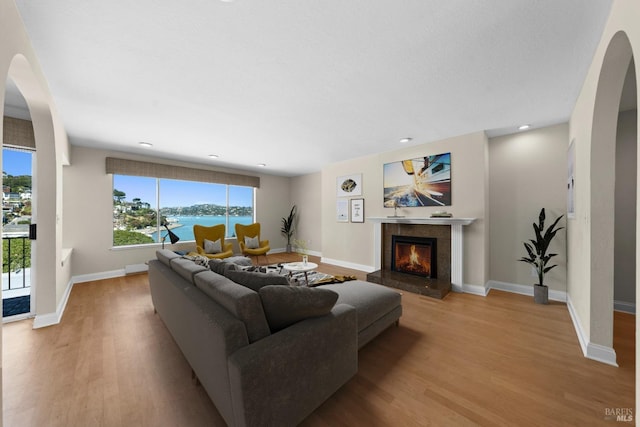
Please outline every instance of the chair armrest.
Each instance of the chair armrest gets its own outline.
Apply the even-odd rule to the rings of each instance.
[[[197,245],[196,244],[197,253],[201,255],[205,255],[206,257],[206,253],[203,248]]]
[[[223,246],[223,252],[233,251],[233,245],[231,243],[227,243],[225,242]]]
[[[304,320],[238,350],[229,357],[228,362],[232,399],[237,425],[297,425],[353,376],[357,373],[357,324],[355,308],[345,304],[338,304],[327,315]]]
[[[269,240],[261,240],[260,243],[260,247],[270,246],[269,245]]]

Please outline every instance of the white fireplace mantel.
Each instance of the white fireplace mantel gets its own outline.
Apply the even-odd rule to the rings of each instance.
[[[365,219],[378,225],[374,229],[374,269],[379,271],[382,267],[382,224],[418,224],[442,226],[450,226],[451,230],[451,278],[452,290],[462,293],[463,287],[463,226],[472,224],[477,218],[439,218],[399,217],[368,217]]]

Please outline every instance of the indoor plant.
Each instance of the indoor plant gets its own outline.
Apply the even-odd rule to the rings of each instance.
[[[288,217],[282,217],[282,225],[281,232],[286,235],[287,239],[286,251],[291,253],[291,238],[294,232],[294,222],[296,214],[296,209],[297,211],[296,205],[293,205],[290,212]]]
[[[538,277],[538,283],[534,285],[534,302],[542,304],[548,304],[548,288],[544,283],[544,275],[558,265],[547,266],[551,258],[558,254],[552,253],[546,254],[550,243],[558,231],[565,227],[555,228],[563,215],[559,217],[544,231],[545,209],[542,208],[539,215],[538,224],[533,223],[535,238],[523,243],[529,256],[523,257],[518,261],[525,262],[533,266]]]

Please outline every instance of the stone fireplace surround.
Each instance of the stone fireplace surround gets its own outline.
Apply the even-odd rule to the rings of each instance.
[[[366,220],[377,223],[374,229],[374,264],[376,271],[367,275],[367,280],[437,298],[443,298],[452,288],[456,291],[462,291],[463,273],[463,226],[474,222],[476,218],[425,218],[403,217],[371,217]],[[400,235],[422,237],[432,237],[437,239],[437,279],[429,279],[391,271],[391,245],[392,235]]]

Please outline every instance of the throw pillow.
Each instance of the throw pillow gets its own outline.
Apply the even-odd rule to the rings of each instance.
[[[260,244],[258,236],[254,237],[249,237],[245,236],[245,246],[250,249],[255,249],[259,248],[259,244]]]
[[[314,288],[282,286],[265,286],[259,290],[259,292],[264,310],[272,333],[285,328],[297,322],[308,318],[322,316],[329,313],[335,304],[338,298],[338,294],[332,290]]]
[[[214,272],[221,275],[226,276],[226,271],[236,269],[236,264],[229,262],[225,260],[215,259],[209,259],[209,268]]]
[[[193,253],[194,254],[184,255],[183,258],[184,258],[192,261],[198,265],[203,266],[208,268],[209,266],[209,258],[208,258],[204,256]]]
[[[239,284],[249,288],[257,292],[264,286],[277,285],[290,285],[286,277],[276,274],[265,273],[245,271],[227,270],[224,275],[233,281]]]
[[[221,240],[219,239],[215,241],[211,241],[207,239],[204,239],[204,249],[205,253],[210,254],[216,254],[221,252],[222,251]]]

